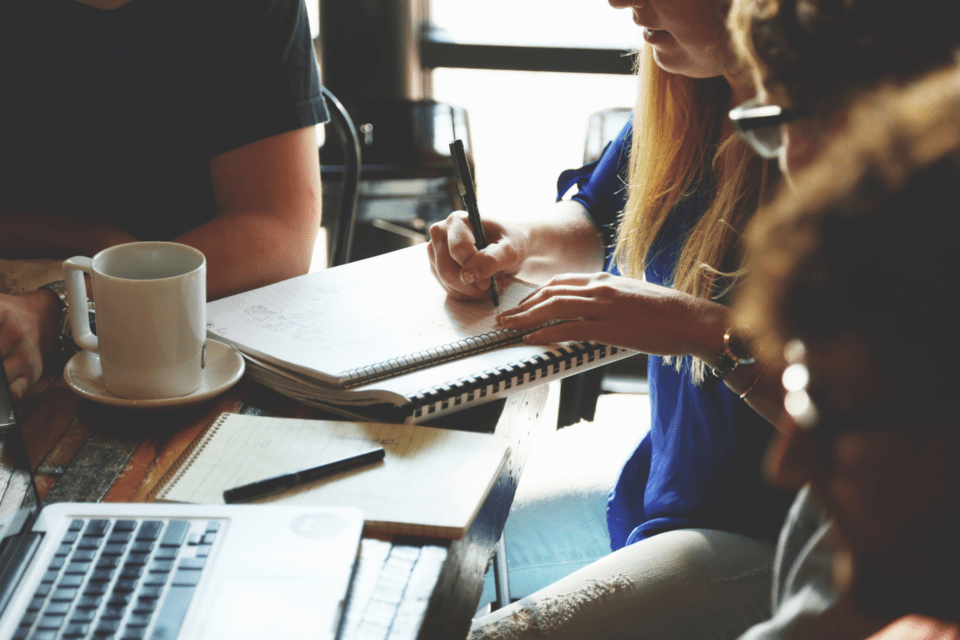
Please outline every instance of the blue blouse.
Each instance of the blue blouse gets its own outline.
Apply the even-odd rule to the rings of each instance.
[[[684,358],[680,372],[657,356],[648,357],[648,378],[652,415],[651,428],[625,464],[608,500],[607,515],[611,546],[614,550],[664,531],[683,528],[704,528],[724,530],[775,541],[792,498],[769,487],[761,475],[761,460],[774,428],[722,383],[709,392],[691,382],[690,357]],[[607,247],[607,270],[616,274],[616,268],[610,262],[617,221],[626,201],[626,181],[632,126],[629,122],[596,162],[562,173],[557,186],[561,197],[576,183],[579,191],[572,197],[584,205],[602,233]],[[680,202],[663,226],[648,254],[645,276],[650,283],[672,286],[673,274],[686,236],[703,214],[710,201],[710,181],[704,179],[698,191]]]

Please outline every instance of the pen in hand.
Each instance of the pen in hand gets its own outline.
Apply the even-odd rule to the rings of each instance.
[[[366,465],[384,459],[385,452],[382,446],[362,453],[297,472],[274,477],[229,489],[223,492],[224,501],[229,504],[260,497],[273,493],[297,487],[322,478],[331,476],[356,467]]]
[[[454,159],[454,168],[459,191],[469,216],[470,223],[476,240],[475,245],[478,250],[484,249],[487,245],[478,207],[475,187],[465,154],[462,141],[458,139],[450,143],[451,153]],[[495,308],[499,306],[499,294],[495,277],[491,276],[488,292]]]

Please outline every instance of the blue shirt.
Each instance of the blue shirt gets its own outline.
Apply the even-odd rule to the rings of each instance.
[[[769,487],[761,477],[761,459],[774,428],[723,384],[708,392],[691,382],[690,357],[684,358],[679,372],[658,356],[648,357],[648,377],[652,415],[650,431],[627,460],[609,497],[607,513],[611,545],[614,550],[664,531],[683,528],[720,529],[775,541],[792,498]],[[608,272],[617,273],[610,261],[617,222],[626,202],[626,181],[633,124],[629,122],[596,162],[561,174],[557,190],[564,195],[575,183],[579,190],[572,198],[584,205],[605,237]],[[677,204],[648,252],[645,276],[650,283],[671,286],[679,254],[688,233],[704,213],[710,201],[711,181],[703,179],[697,191]]]

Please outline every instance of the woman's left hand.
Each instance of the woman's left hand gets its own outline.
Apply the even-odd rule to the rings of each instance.
[[[590,274],[571,274],[556,276],[526,298],[516,307],[497,316],[498,322],[505,328],[524,329],[544,324],[555,319],[565,322],[540,329],[525,336],[525,343],[544,344],[571,340],[592,341],[657,355],[692,355],[713,358],[722,348],[722,337],[729,321],[729,312],[723,305],[643,281],[604,273]]]

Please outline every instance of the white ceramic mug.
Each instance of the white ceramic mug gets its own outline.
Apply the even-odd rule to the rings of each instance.
[[[73,257],[63,263],[73,340],[82,349],[99,354],[104,389],[115,396],[132,399],[159,399],[185,396],[200,387],[203,372],[206,322],[206,264],[204,255],[197,249],[181,244],[166,242],[139,242],[110,247],[91,257]],[[84,272],[90,275],[96,310],[97,336],[90,329]]]

